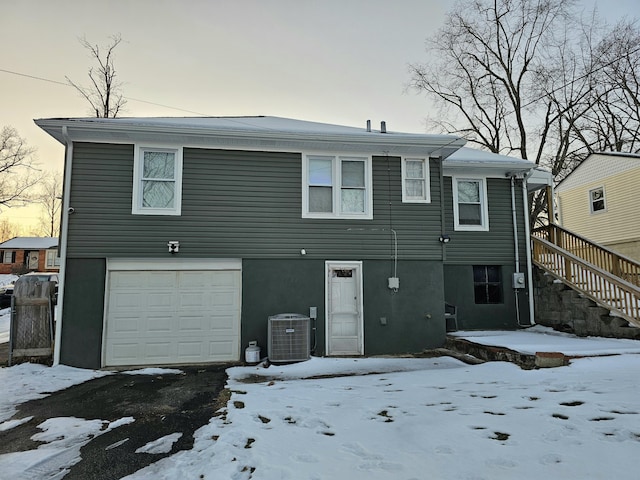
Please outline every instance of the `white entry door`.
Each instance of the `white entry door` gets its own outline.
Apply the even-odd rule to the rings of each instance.
[[[327,355],[364,355],[362,302],[362,262],[326,262],[326,299],[328,316],[327,321]]]

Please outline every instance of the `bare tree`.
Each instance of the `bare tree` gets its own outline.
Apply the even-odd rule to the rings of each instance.
[[[614,30],[599,22],[596,14],[585,20],[576,9],[574,0],[460,0],[447,16],[444,26],[427,41],[428,63],[410,65],[411,86],[435,99],[439,116],[429,119],[438,130],[463,136],[469,141],[492,152],[516,155],[549,168],[559,181],[594,149],[611,145],[631,145],[629,137],[638,134],[632,119],[637,112],[638,72],[636,27],[631,23],[627,32],[612,36]],[[541,196],[534,200],[532,222],[538,219],[546,202]],[[621,144],[615,135],[627,135]]]
[[[110,43],[103,47],[91,43],[84,37],[79,40],[82,46],[90,52],[91,58],[97,62],[97,66],[89,68],[88,74],[90,82],[88,87],[83,86],[66,77],[68,83],[76,89],[90,104],[92,113],[99,118],[115,118],[127,102],[122,93],[122,84],[117,78],[114,62],[114,51],[122,41],[121,36],[117,34],[109,37]]]
[[[51,237],[55,237],[59,236],[60,228],[60,216],[62,201],[62,175],[57,172],[49,172],[43,180],[41,184],[41,191],[36,200],[40,203],[42,210],[37,234]]]
[[[23,231],[21,227],[12,222],[7,219],[2,219],[0,222],[0,243],[5,241],[22,235]]]
[[[36,164],[33,155],[36,150],[28,146],[26,142],[13,127],[5,126],[0,132],[0,208],[5,207],[23,206],[34,200],[29,190],[41,180],[40,171],[36,168]]]

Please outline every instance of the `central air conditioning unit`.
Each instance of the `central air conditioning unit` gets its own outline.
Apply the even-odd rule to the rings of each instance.
[[[310,318],[300,314],[280,314],[268,317],[268,357],[271,362],[292,362],[308,360],[310,357]]]

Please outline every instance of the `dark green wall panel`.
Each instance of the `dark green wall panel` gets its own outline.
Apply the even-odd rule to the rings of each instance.
[[[444,265],[445,301],[458,307],[457,318],[459,330],[498,329],[513,329],[518,327],[518,316],[515,306],[515,296],[512,284],[513,264],[501,265],[503,288],[503,303],[486,305],[480,304],[475,304],[474,292],[473,265]],[[529,325],[528,289],[520,289],[518,295],[519,312],[521,325]],[[499,265],[495,263],[478,261],[474,265]]]
[[[400,289],[395,293],[389,289],[387,280],[391,273],[391,262],[373,261],[365,261],[363,265],[364,279],[364,315],[365,353],[369,355],[410,353],[419,352],[425,349],[440,347],[444,344],[445,338],[443,269],[441,263],[436,261],[399,261],[397,273],[400,282]],[[380,317],[386,318],[386,325],[382,325]]]
[[[106,265],[105,259],[67,259],[65,280],[60,363],[81,368],[97,369],[101,366],[104,296]]]
[[[387,288],[387,279],[392,273],[391,261],[363,261],[363,293],[365,355],[415,352],[442,346],[445,339],[443,270],[440,262],[416,261],[406,261],[398,263],[398,275],[400,279],[400,289],[396,294]],[[257,340],[262,349],[262,355],[267,356],[268,317],[280,313],[297,313],[308,316],[310,306],[318,306],[318,318],[316,326],[317,355],[325,354],[325,333],[326,323],[325,300],[325,262],[315,260],[286,260],[244,259],[243,266],[242,345],[244,350],[250,341]],[[386,325],[381,324],[380,317],[386,318]]]

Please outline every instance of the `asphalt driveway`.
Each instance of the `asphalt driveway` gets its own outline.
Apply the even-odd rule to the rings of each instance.
[[[119,479],[178,451],[189,449],[193,446],[193,433],[210,419],[226,402],[222,394],[226,380],[225,370],[229,365],[180,368],[185,374],[133,375],[118,373],[91,380],[54,393],[44,398],[20,404],[14,418],[34,417],[29,422],[0,433],[0,454],[36,449],[40,443],[30,439],[38,432],[37,425],[50,418],[67,417],[113,421],[126,417],[134,417],[136,421],[118,427],[93,439],[81,449],[82,460],[71,468],[64,480]],[[135,450],[158,438],[178,432],[183,434],[167,454],[136,454]]]

